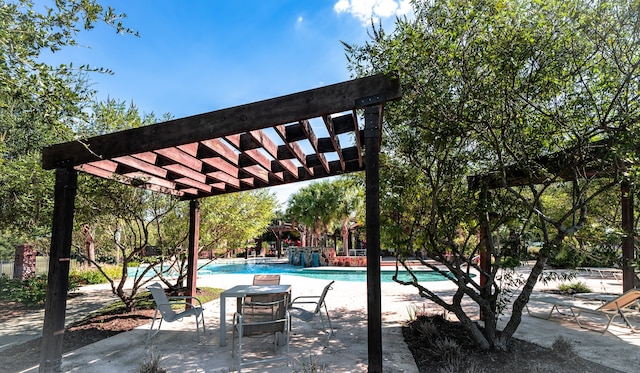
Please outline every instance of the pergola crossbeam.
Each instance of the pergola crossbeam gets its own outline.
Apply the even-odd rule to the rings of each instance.
[[[338,154],[341,168],[343,171],[345,168],[344,159],[342,155],[340,143],[336,133],[334,129],[334,125],[333,120],[331,116],[323,116],[323,120],[327,129],[329,136],[328,140],[332,144],[333,148],[332,150]]]

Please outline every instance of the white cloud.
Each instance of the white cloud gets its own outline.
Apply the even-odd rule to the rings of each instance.
[[[361,21],[365,25],[370,24],[371,20],[378,22],[380,18],[387,18],[395,16],[401,16],[410,14],[412,10],[409,0],[338,0],[334,5],[334,11],[337,13],[348,13]]]

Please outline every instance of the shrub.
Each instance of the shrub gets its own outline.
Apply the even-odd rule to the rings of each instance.
[[[27,307],[40,307],[44,305],[46,298],[47,284],[47,280],[46,276],[31,277],[24,280],[16,279],[11,279],[4,275],[0,277],[0,299],[21,303]]]
[[[571,294],[580,293],[589,293],[592,291],[591,290],[585,283],[581,282],[574,282],[576,283],[560,284],[557,288],[562,292]]]
[[[141,364],[138,370],[139,373],[165,373],[168,371],[164,368],[160,367],[160,361],[162,358],[162,353],[155,353],[153,349],[150,349],[148,359],[145,359]]]
[[[563,244],[559,252],[552,257],[549,261],[549,265],[556,268],[575,268],[581,265],[584,260],[586,255],[578,250],[568,245]]]
[[[71,272],[69,273],[70,281],[73,281],[80,285],[84,285],[99,284],[107,282],[107,280],[101,272],[96,268],[75,268],[69,271]],[[102,265],[102,268],[105,272],[110,278],[121,278],[122,268],[121,266],[111,265]]]
[[[553,344],[552,344],[551,348],[553,355],[564,360],[570,359],[576,357],[576,353],[574,347],[572,343],[564,337],[560,336],[554,340]]]
[[[471,362],[465,358],[460,358],[448,363],[438,369],[438,373],[456,373],[460,372],[471,373],[482,373],[486,371],[477,363]]]
[[[439,357],[444,362],[451,364],[461,359],[462,355],[462,348],[455,340],[446,337],[435,340],[432,346],[432,354]]]

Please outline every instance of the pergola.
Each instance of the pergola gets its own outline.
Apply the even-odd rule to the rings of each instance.
[[[367,269],[368,305],[368,371],[382,372],[379,204],[379,149],[385,102],[402,97],[398,79],[382,75],[375,75],[271,99],[72,142],[54,145],[43,149],[42,165],[46,169],[56,169],[56,176],[48,284],[42,342],[40,372],[58,371],[61,365],[74,209],[78,171],[158,192],[172,194],[190,202],[189,257],[187,288],[191,295],[195,294],[199,220],[199,198],[328,177],[359,171],[366,171],[366,213],[368,248]],[[314,129],[316,122],[325,127],[327,135],[319,138]],[[365,124],[358,124],[363,116]]]
[[[575,157],[573,151],[553,153],[536,159],[536,163],[544,166],[548,173],[537,174],[522,169],[515,165],[506,167],[504,171],[471,176],[468,179],[470,189],[481,190],[481,196],[486,196],[487,190],[498,189],[508,186],[522,186],[530,184],[542,184],[550,181],[549,174],[553,175],[556,181],[564,181],[571,180],[578,175],[585,178],[595,178],[612,177],[624,163],[616,159],[612,149],[612,144],[605,139],[591,144],[582,151],[581,157]],[[623,292],[637,287],[635,272],[632,262],[635,258],[635,246],[633,196],[629,180],[623,180],[620,184],[620,199],[622,226],[624,233],[621,244],[622,252],[622,277]],[[483,271],[488,271],[491,266],[491,259],[488,248],[480,254],[480,264]],[[485,236],[489,233],[484,228],[483,235],[485,244],[489,244]],[[481,274],[481,286],[486,282],[486,275]]]

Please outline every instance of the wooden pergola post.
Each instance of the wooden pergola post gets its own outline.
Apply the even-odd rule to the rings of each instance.
[[[491,290],[487,285],[489,277],[487,274],[491,272],[491,261],[492,257],[491,252],[492,245],[491,244],[491,231],[489,213],[487,209],[488,204],[489,192],[487,188],[483,185],[480,197],[482,201],[481,206],[483,206],[480,228],[480,238],[481,242],[480,247],[480,252],[479,263],[481,271],[480,276],[480,291],[484,299],[488,299],[488,294]],[[481,307],[479,315],[480,320],[485,320],[485,315]]]
[[[621,198],[622,224],[624,235],[622,242],[622,259],[623,281],[623,292],[635,288],[635,277],[633,267],[630,265],[635,256],[634,249],[634,237],[633,196],[630,190],[630,184],[628,180],[624,180],[621,185]]]
[[[197,277],[198,253],[200,221],[200,205],[199,200],[191,200],[190,203],[189,237],[187,275],[187,294],[185,295],[196,297],[197,283],[196,285]]]
[[[66,306],[72,237],[75,199],[77,187],[77,171],[71,168],[57,168],[56,173],[56,178],[54,194],[54,208],[47,288],[43,331],[41,349],[41,357],[39,369],[40,373],[58,372],[61,366],[62,350],[65,327]]]
[[[381,106],[366,107],[364,116],[365,122],[364,136],[365,146],[366,198],[366,223],[367,245],[367,292],[368,314],[368,372],[382,372],[382,332],[381,309],[380,256],[380,211],[379,200],[380,196],[379,175],[380,126]]]

